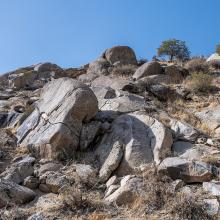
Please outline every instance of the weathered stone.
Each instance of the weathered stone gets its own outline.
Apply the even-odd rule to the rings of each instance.
[[[1,179],[0,182],[0,206],[1,208],[5,206],[5,205],[9,203],[22,204],[28,202],[29,202],[35,198],[36,194],[31,190],[25,187],[19,185],[13,182],[7,180]]]
[[[102,111],[117,111],[126,113],[127,112],[131,112],[135,111],[142,110],[145,108],[145,101],[144,97],[132,94],[128,94],[130,95],[126,95],[119,97],[115,97],[117,98],[103,100],[102,102],[99,102],[99,106]]]
[[[36,204],[36,209],[41,211],[46,210],[48,210],[56,208],[58,209],[63,207],[64,204],[63,203],[59,198],[59,196],[55,194],[51,193],[48,193],[50,194],[40,196],[37,201]]]
[[[152,75],[141,78],[135,82],[135,84],[139,91],[142,92],[146,90],[147,87],[148,89],[151,85],[158,84],[168,84],[172,83],[172,81],[169,76],[162,74],[158,74],[160,75]]]
[[[99,159],[101,164],[104,164],[106,160],[110,155],[114,145],[118,142],[124,147],[124,156],[121,163],[116,172],[122,176],[123,176],[131,173],[135,168],[140,166],[141,164],[150,163],[154,161],[158,164],[164,158],[171,152],[172,138],[171,132],[167,129],[158,121],[150,117],[143,112],[135,112],[137,113],[123,115],[116,118],[112,124],[111,132],[105,134],[101,142],[96,149],[96,153]]]
[[[103,99],[108,99],[115,98],[116,96],[115,90],[110,87],[96,86],[95,87],[91,87],[92,90],[98,99],[98,100]]]
[[[119,165],[123,156],[123,145],[116,141],[113,146],[111,151],[106,159],[99,172],[99,177],[102,182],[107,181],[110,176],[112,173]]]
[[[27,71],[29,72],[25,72],[10,74],[9,79],[9,87],[14,89],[18,89],[18,90],[22,88],[32,87],[33,85],[34,80],[36,80],[37,76],[37,74],[33,71]]]
[[[171,186],[174,192],[178,190],[184,186],[185,184],[183,180],[177,179],[176,180],[172,182]]]
[[[151,61],[153,62],[148,62],[139,67],[136,71],[133,76],[133,79],[137,80],[138,79],[146,76],[153,75],[157,75],[162,73],[162,69],[161,65],[157,62],[155,61]]]
[[[27,116],[27,114],[23,113],[20,112],[20,113],[13,110],[9,112],[4,115],[4,116],[2,115],[3,118],[0,119],[0,127],[3,128],[9,128],[11,129],[16,128],[21,125],[26,118]]]
[[[23,185],[28,188],[33,189],[34,189],[38,188],[39,184],[39,179],[35,177],[31,176],[29,176],[25,178],[24,181]]]
[[[105,193],[105,197],[108,197],[109,196],[117,190],[120,186],[121,185],[111,185],[110,187],[109,185],[109,189],[108,187]]]
[[[177,140],[182,140],[195,141],[198,137],[200,133],[198,130],[189,124],[187,123],[172,119],[170,123],[171,127],[171,129],[175,132],[175,136]]]
[[[147,91],[149,92],[157,98],[158,100],[163,101],[168,101],[170,99],[177,99],[181,97],[178,97],[178,93],[177,95],[174,90],[170,89],[171,88],[165,85],[159,84],[154,84],[152,85],[151,85],[147,87]]]
[[[106,183],[106,187],[108,188],[112,185],[113,185],[117,184],[118,180],[116,175],[115,175],[110,178],[109,179]]]
[[[215,155],[217,156],[220,152],[214,148],[208,147],[207,145],[199,144],[195,144],[193,148],[189,149],[179,156],[182,158],[184,158],[190,161],[196,160],[200,161],[205,159],[207,157],[215,157]]]
[[[69,182],[65,175],[60,174],[62,173],[56,172],[47,172],[46,175],[47,173],[46,180],[46,184],[50,190],[50,191],[54,193],[58,193],[58,192],[60,188],[66,186],[64,185],[69,185]]]
[[[82,150],[86,150],[94,140],[95,138],[98,134],[101,124],[102,123],[97,121],[93,121],[89,123],[83,125],[80,136],[80,149]]]
[[[136,90],[136,86],[135,85],[132,81],[120,78],[107,76],[101,76],[97,78],[91,83],[92,88],[93,87],[110,87],[115,90],[119,90],[132,92],[134,89],[134,91]]]
[[[216,216],[218,214],[219,210],[219,203],[217,199],[205,199],[204,202],[206,206],[206,207],[205,209],[207,214],[211,216]]]
[[[63,166],[62,164],[53,162],[49,162],[49,163],[44,164],[40,166],[40,168],[35,171],[35,173],[37,176],[41,176],[47,172],[50,171],[59,171]]]
[[[167,158],[162,161],[158,168],[158,172],[161,173],[165,173],[169,175],[172,179],[181,179],[185,182],[188,183],[192,183],[209,181],[213,178],[212,167],[212,166],[202,162],[196,161],[191,162],[181,158],[175,157],[171,157],[173,158]]]
[[[204,182],[203,185],[203,189],[204,189],[209,192],[213,195],[216,196],[220,196],[220,182],[216,182],[212,181],[214,182]]]
[[[174,151],[174,156],[179,156],[183,154],[188,150],[192,148],[193,146],[190,142],[178,141],[176,143],[175,141],[172,147],[173,153]]]
[[[54,78],[58,78],[64,76],[64,72],[62,68],[55,64],[53,64],[48,62],[46,63],[42,63],[38,64],[34,67],[34,71],[38,72],[37,73],[38,78],[50,78],[50,77]]]
[[[83,183],[89,184],[93,184],[97,182],[98,181],[97,178],[97,171],[89,165],[81,164],[76,164],[76,172],[78,175],[80,179]]]
[[[14,182],[18,184],[22,183],[26,177],[30,176],[34,173],[34,169],[33,167],[35,160],[35,158],[31,157],[27,156],[29,157],[25,157],[21,160],[14,163],[0,175],[0,177],[6,180]]]
[[[51,191],[49,187],[50,186],[45,185],[47,184],[41,183],[39,186],[39,190],[42,192],[46,193],[50,193]]]
[[[109,196],[105,197],[105,202],[108,204],[115,203],[118,205],[125,205],[130,203],[133,202],[142,189],[143,185],[142,180],[139,178],[135,177],[131,179],[130,179],[122,186],[121,186],[111,194]]]
[[[111,128],[111,124],[109,122],[105,122],[101,124],[100,128],[100,132],[104,134],[104,133],[109,132]]]
[[[95,61],[90,63],[89,66],[88,71],[87,69],[87,74],[93,74],[102,75],[106,75],[110,74],[108,72],[108,68],[110,65],[110,64],[107,60],[103,58],[99,58],[99,59]]]
[[[61,79],[54,80],[47,84],[43,89],[41,98],[37,105],[36,109],[32,113],[22,124],[18,129],[17,132],[18,143],[23,146],[28,146],[29,150],[37,156],[48,158],[56,158],[69,157],[73,155],[79,144],[79,138],[82,126],[82,122],[90,120],[95,115],[98,110],[98,105],[97,100],[93,92],[85,85],[80,83],[73,79],[67,78],[59,78]]]
[[[220,124],[220,107],[219,105],[215,107],[210,107],[206,108],[199,112],[195,113],[196,116],[201,119],[201,120],[211,131],[215,133],[215,137],[219,138],[220,136],[220,128],[219,130]]]
[[[89,84],[90,83],[98,77],[100,75],[98,75],[94,73],[87,73],[80,75],[78,78],[79,81],[83,83],[88,83]]]
[[[114,64],[119,62],[121,64],[137,64],[136,56],[134,52],[130,47],[126,46],[117,46],[110,48],[105,51],[103,55],[103,59],[104,57],[110,64],[114,65]]]

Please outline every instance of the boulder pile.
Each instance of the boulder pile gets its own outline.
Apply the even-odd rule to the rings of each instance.
[[[218,179],[220,164],[219,160],[220,146],[217,136],[220,132],[219,127],[219,105],[214,107],[207,107],[196,112],[195,116],[212,129],[215,134],[213,137],[201,130],[173,115],[166,111],[168,103],[187,98],[180,90],[183,81],[187,74],[187,70],[175,64],[165,65],[157,61],[150,61],[139,66],[135,53],[129,46],[116,46],[105,51],[98,59],[86,66],[79,68],[65,70],[55,64],[45,63],[17,70],[8,74],[8,84],[3,84],[0,96],[0,159],[0,206],[3,219],[12,216],[15,204],[19,209],[20,219],[58,219],[73,215],[72,210],[87,206],[82,201],[82,191],[86,191],[87,187],[101,191],[101,199],[102,203],[109,206],[120,205],[129,205],[140,199],[144,199],[148,190],[144,174],[154,167],[157,176],[162,178],[167,177],[174,196],[177,191],[188,197],[192,189],[198,191],[203,188],[206,193],[203,203],[210,203],[212,208],[207,208],[206,212],[213,216],[217,215],[219,205],[217,200],[211,201],[214,196],[220,196],[220,189]],[[63,209],[67,205],[72,208]],[[155,208],[151,207],[152,213]]]

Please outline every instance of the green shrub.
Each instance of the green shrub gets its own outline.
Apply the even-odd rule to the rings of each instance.
[[[211,75],[205,74],[201,72],[194,72],[188,77],[186,83],[189,88],[195,91],[202,92],[207,92],[211,90],[212,86],[212,81],[213,79]]]
[[[190,52],[187,46],[186,45],[185,41],[183,41],[175,39],[170,39],[162,42],[160,46],[157,50],[157,55],[160,56],[168,56],[170,61],[172,62],[174,58],[178,60],[184,61],[189,59],[190,57]]]

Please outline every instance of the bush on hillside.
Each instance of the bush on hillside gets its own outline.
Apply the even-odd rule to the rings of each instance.
[[[212,83],[213,79],[210,75],[199,72],[194,72],[188,77],[187,78],[186,83],[188,88],[195,91],[200,92],[206,92],[210,91],[212,87]]]
[[[200,72],[207,73],[209,68],[208,63],[207,65],[206,59],[201,57],[196,57],[198,58],[194,58],[187,62],[185,66],[185,68],[189,70],[191,73],[196,72]]]

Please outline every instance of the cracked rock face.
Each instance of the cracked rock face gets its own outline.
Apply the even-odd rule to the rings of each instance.
[[[207,108],[201,111],[196,113],[196,116],[211,130],[212,130],[217,138],[220,138],[220,106],[216,106],[216,107]]]
[[[47,84],[43,89],[41,97],[36,108],[32,113],[17,130],[18,145],[27,146],[34,155],[45,158],[61,158],[64,156],[72,156],[79,144],[80,133],[82,126],[82,122],[85,122],[91,119],[98,111],[98,101],[91,89],[87,86],[73,79],[67,78],[59,78],[61,79],[54,80]]]
[[[172,135],[170,131],[161,123],[155,119],[147,115],[143,112],[134,112],[136,113],[127,114],[120,116],[114,120],[112,124],[112,128],[110,133],[104,135],[102,141],[96,150],[96,153],[100,159],[102,166],[100,174],[99,174],[102,179],[107,179],[106,175],[109,177],[112,172],[117,168],[117,175],[123,176],[134,172],[134,169],[146,163],[150,163],[154,161],[159,164],[162,159],[166,157],[171,151],[172,139]],[[116,149],[123,149],[123,159],[120,151]],[[119,166],[115,166],[115,164],[119,164]],[[117,145],[118,147],[115,149]]]

